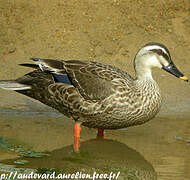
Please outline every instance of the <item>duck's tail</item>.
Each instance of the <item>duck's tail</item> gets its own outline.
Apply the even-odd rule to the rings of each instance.
[[[22,84],[20,83],[15,80],[0,80],[0,88],[7,90],[14,90],[12,91],[25,90],[30,89],[32,88],[28,85]]]

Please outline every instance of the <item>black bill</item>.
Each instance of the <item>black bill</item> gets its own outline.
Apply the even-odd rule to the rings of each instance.
[[[161,68],[168,72],[181,79],[183,79],[183,80],[188,82],[188,78],[185,76],[183,76],[185,75],[181,73],[176,67],[173,63],[171,63],[167,66],[164,66]]]

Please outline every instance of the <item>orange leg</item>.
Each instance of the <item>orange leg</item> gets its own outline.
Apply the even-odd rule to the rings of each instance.
[[[104,138],[104,129],[98,129],[97,138]]]
[[[77,151],[75,152],[79,151],[80,145],[80,136],[81,128],[80,123],[76,122],[75,121],[74,135],[74,151]]]

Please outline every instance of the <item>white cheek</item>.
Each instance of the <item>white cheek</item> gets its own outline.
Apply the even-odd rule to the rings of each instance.
[[[168,60],[167,62],[161,55],[160,60],[160,61],[164,66],[168,66],[169,64]]]
[[[156,67],[157,67],[161,69],[162,67],[162,66],[157,57],[158,56],[152,56],[148,59],[147,64],[147,66],[151,67],[149,68]]]

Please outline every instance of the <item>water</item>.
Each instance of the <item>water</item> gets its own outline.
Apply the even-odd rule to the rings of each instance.
[[[39,112],[35,109],[5,109],[1,108],[0,115],[0,137],[6,138],[10,143],[24,146],[36,151],[48,151],[49,156],[40,158],[18,158],[16,154],[5,149],[0,149],[0,163],[7,165],[14,165],[18,168],[26,168],[30,169],[45,168],[52,168],[64,170],[64,172],[73,172],[78,171],[87,172],[92,174],[94,171],[106,173],[121,171],[119,179],[156,179],[156,173],[158,180],[186,180],[190,179],[190,158],[189,154],[190,148],[190,130],[189,117],[176,114],[169,115],[161,113],[153,120],[143,125],[120,130],[109,130],[105,132],[105,140],[99,140],[95,139],[96,135],[96,130],[83,127],[81,135],[81,152],[78,154],[74,153],[72,145],[73,141],[73,128],[74,122],[71,120],[50,109],[45,109]],[[23,165],[14,164],[15,159],[27,160],[29,162]]]

